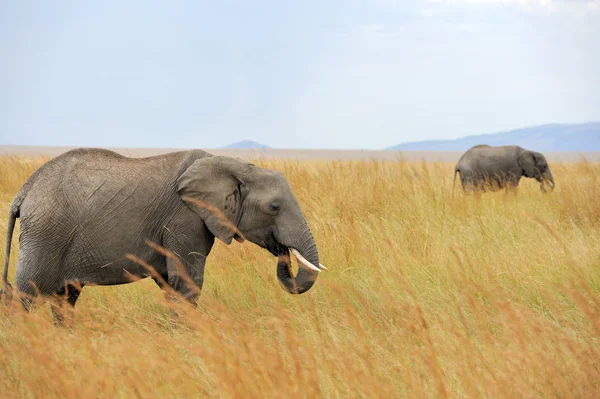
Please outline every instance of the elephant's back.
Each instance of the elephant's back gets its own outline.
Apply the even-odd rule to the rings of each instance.
[[[494,168],[512,168],[517,155],[522,149],[521,147],[512,145],[506,146],[492,146],[485,144],[480,144],[472,147],[463,154],[456,165],[456,170],[469,170],[473,171],[480,170],[484,170]]]
[[[183,152],[166,154],[162,156],[143,158],[129,158],[109,150],[81,148],[69,151],[47,162],[32,174],[15,197],[14,204],[19,210],[22,222],[33,212],[38,217],[49,214],[68,219],[80,217],[83,212],[90,213],[92,208],[108,208],[117,201],[122,201],[125,208],[142,208],[153,198],[174,187],[176,177],[175,164],[182,161],[187,155]]]
[[[517,162],[517,157],[521,148],[517,146],[496,146],[498,147],[487,146],[473,149],[465,159],[464,165],[468,165],[469,170],[476,174],[488,174],[492,175],[515,174],[519,174],[519,168]]]

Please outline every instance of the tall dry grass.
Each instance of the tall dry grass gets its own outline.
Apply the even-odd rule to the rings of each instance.
[[[283,172],[291,183],[316,238],[322,262],[329,267],[309,293],[294,297],[282,291],[276,280],[274,257],[252,244],[215,245],[207,263],[204,288],[198,310],[179,309],[179,318],[173,319],[160,290],[149,280],[118,287],[86,287],[76,307],[73,327],[54,328],[47,304],[28,315],[14,307],[0,307],[0,396],[4,398],[155,397],[515,397],[600,397],[600,164],[587,163],[552,165],[558,188],[545,196],[533,181],[522,180],[517,196],[504,192],[465,196],[458,187],[452,194],[452,164],[384,162],[257,162]],[[26,177],[45,160],[0,159],[0,237],[5,235],[8,204]],[[12,281],[18,252],[15,238],[10,273]]]

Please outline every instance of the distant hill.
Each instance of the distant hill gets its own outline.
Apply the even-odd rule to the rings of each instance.
[[[244,140],[242,141],[237,142],[221,147],[222,148],[243,149],[265,149],[270,148],[269,146],[250,140]]]
[[[474,145],[481,144],[486,144],[494,146],[505,145],[518,145],[528,149],[539,151],[555,151],[559,152],[574,151],[600,151],[600,121],[580,124],[555,124],[543,125],[519,129],[501,133],[470,136],[453,140],[436,140],[411,142],[400,144],[386,149],[389,150],[441,151],[464,151]]]

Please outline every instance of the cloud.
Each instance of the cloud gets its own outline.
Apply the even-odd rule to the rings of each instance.
[[[461,6],[459,5],[490,6],[503,6],[516,7],[524,11],[546,14],[547,15],[568,15],[577,16],[600,15],[600,0],[426,0],[430,7],[428,12],[424,13],[424,16],[434,15],[431,10],[431,5]]]

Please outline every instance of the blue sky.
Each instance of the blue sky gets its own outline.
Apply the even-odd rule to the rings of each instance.
[[[58,145],[114,147],[182,147],[213,148],[248,138],[279,148],[383,148],[406,141],[452,138],[547,123],[577,123],[600,119],[600,0],[448,0],[244,1],[0,1],[0,144]]]

